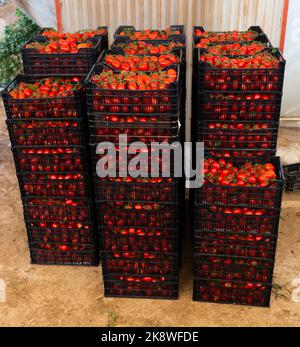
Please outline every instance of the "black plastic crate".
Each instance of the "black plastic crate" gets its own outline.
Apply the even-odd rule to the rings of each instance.
[[[105,293],[104,295],[107,297],[129,297],[133,298],[166,299],[178,299],[178,293],[179,285],[178,278],[169,276],[140,276],[142,275],[127,276],[123,274],[112,274],[108,275],[104,275],[103,277]]]
[[[258,239],[264,236],[278,236],[278,230],[280,211],[275,209],[267,210],[248,209],[236,215],[233,211],[239,210],[234,208],[219,209],[215,206],[208,206],[195,204],[194,211],[194,232],[195,236],[199,236],[204,233],[215,232],[243,234],[256,235]]]
[[[244,123],[237,123],[230,121],[219,121],[217,122],[197,121],[196,139],[197,141],[204,142],[205,150],[211,150],[221,148],[224,150],[242,150],[240,149],[249,150],[247,149],[255,150],[276,150],[279,123],[271,122],[266,122],[258,124],[256,121],[248,121]]]
[[[237,92],[235,91],[262,92],[282,92],[283,86],[285,67],[286,62],[279,49],[270,49],[266,50],[274,57],[278,59],[279,64],[279,68],[261,68],[257,69],[251,68],[243,68],[239,69],[227,68],[216,68],[207,63],[200,60],[201,55],[205,54],[206,50],[200,49],[198,51],[198,57],[196,71],[194,71],[194,82],[199,89],[205,91],[230,91]]]
[[[180,80],[182,84],[182,88],[186,89],[186,62],[183,58],[183,51],[181,50],[177,50],[170,54],[172,54],[176,56],[178,60],[178,62],[176,63],[174,62],[166,67],[162,67],[158,66],[154,71],[154,69],[150,69],[145,72],[151,72],[160,71],[164,70],[177,64],[179,64],[180,66]],[[163,54],[136,54],[132,55],[124,53],[124,51],[118,47],[116,45],[114,49],[115,50],[104,50],[97,60],[97,63],[100,63],[110,68],[114,68],[105,62],[105,58],[107,55],[120,56],[120,55],[125,56],[131,56],[138,57],[142,58],[146,56],[150,57],[155,56],[158,58]],[[124,70],[121,67],[120,69],[116,69],[116,71],[120,71]]]
[[[48,246],[44,243],[30,243],[29,246],[32,264],[51,265],[71,265],[80,266],[78,265],[87,266],[97,266],[99,263],[99,253],[96,245],[91,246],[89,245],[80,245],[78,251],[77,246],[71,246],[66,250],[66,245],[56,246],[52,248]]]
[[[121,36],[116,37],[112,45],[111,44],[111,49],[117,52],[119,52],[122,50],[123,53],[125,53],[124,49],[126,45],[126,44],[133,43],[142,43],[148,46],[150,45],[154,47],[156,47],[162,45],[167,45],[173,42],[179,44],[173,48],[172,48],[171,52],[174,53],[182,52],[182,63],[185,64],[186,62],[186,40],[185,36],[181,35],[180,36],[175,38],[171,41],[157,40],[137,41],[131,41],[130,38]],[[153,55],[158,55],[158,53],[153,53],[149,52],[150,55],[155,54]],[[148,55],[148,52],[145,54]]]
[[[116,30],[114,34],[114,38],[121,37],[126,37],[130,38],[129,36],[125,35],[120,35],[122,31],[132,32],[141,32],[145,30],[136,30],[134,26],[126,25],[120,25]],[[179,34],[170,34],[169,33],[168,38],[164,39],[165,40],[172,39],[172,37],[176,38],[178,36],[185,33],[185,29],[184,25],[170,25],[170,27],[165,29],[169,29],[171,33],[173,31],[178,31],[181,33]],[[158,29],[156,29],[151,29],[151,31],[162,31]],[[148,40],[145,40],[141,39],[141,40],[146,41]]]
[[[57,74],[63,76],[67,75],[86,76],[97,60],[104,47],[105,43],[102,38],[92,38],[87,41],[93,43],[93,47],[87,48],[80,48],[77,53],[60,53],[46,54],[38,53],[34,48],[26,48],[26,45],[35,42],[45,43],[50,41],[45,37],[37,37],[29,40],[21,49],[23,63],[24,73],[28,75],[36,75],[43,76]]]
[[[124,177],[128,176],[128,167],[142,171],[144,171],[148,177],[151,177],[151,171],[155,170],[162,178],[163,174],[169,177],[175,177],[175,168],[177,168],[174,163],[174,154],[179,149],[181,139],[179,135],[178,137],[172,140],[176,142],[173,142],[172,149],[170,152],[169,144],[161,143],[159,148],[155,146],[152,149],[150,144],[146,144],[147,148],[147,152],[145,152],[145,161],[147,161],[148,167],[142,170],[141,164],[132,166],[131,160],[135,158],[137,154],[141,152],[141,147],[131,144],[131,150],[134,154],[125,153],[125,156],[119,149],[118,138],[116,138],[115,148],[116,146],[116,163],[115,167],[109,167],[107,164],[99,162],[100,159],[106,156],[106,149],[99,144],[92,144],[91,148],[93,164],[93,174],[96,174],[97,170],[104,169],[106,174],[112,177],[124,175]],[[126,156],[127,158],[127,165],[126,162]],[[128,150],[129,143],[127,147]],[[170,156],[167,154],[170,153]],[[140,173],[139,177],[141,177]]]
[[[130,177],[122,178],[100,178],[96,176],[94,180],[95,184],[96,200],[101,201],[131,201],[136,202],[140,201],[149,202],[157,202],[157,201],[169,203],[177,203],[180,190],[180,180],[173,178],[134,178]]]
[[[86,148],[76,146],[78,147],[60,148],[35,147],[29,148],[23,148],[13,147],[12,150],[16,167],[16,171],[19,173],[40,172],[48,173],[69,172],[88,172],[88,153]]]
[[[93,38],[102,38],[102,41],[103,49],[107,49],[108,47],[108,27],[106,26],[99,26],[95,29],[98,30],[103,29],[107,32],[105,32],[102,34],[98,34],[93,36]],[[49,27],[43,27],[35,36],[35,37],[42,38],[47,37],[47,35],[44,35],[43,32],[51,30],[52,31],[56,31],[56,29]],[[94,29],[85,29],[83,30],[78,31],[76,32],[94,31]],[[57,33],[59,33],[58,31]]]
[[[22,120],[16,119],[10,119],[6,121],[12,146],[28,147],[37,146],[60,146],[64,147],[69,146],[83,146],[87,145],[87,141],[88,135],[86,125],[82,120],[67,119],[61,118],[63,119],[45,119],[41,120],[31,119]]]
[[[265,34],[261,28],[260,26],[250,26],[247,31],[239,31],[239,33],[246,33],[250,31],[257,33],[257,35],[253,37],[253,41],[257,39],[260,35],[265,35]],[[203,37],[201,36],[196,36],[195,33],[196,30],[200,30],[202,33],[206,32],[206,31],[203,26],[194,26],[193,29],[193,33],[194,39],[198,37]],[[207,31],[207,33],[219,34],[226,33],[224,34],[229,33],[233,31]],[[236,41],[222,41],[225,43],[233,43]],[[217,40],[214,42],[216,43],[223,42]],[[245,42],[240,40],[239,40],[238,42]]]
[[[251,41],[245,41],[219,42],[218,41],[210,43],[205,42],[204,41],[202,46],[208,46],[204,48],[206,48],[213,47],[217,45],[230,45],[238,43],[238,44],[243,45],[247,45],[255,43],[261,43],[266,45],[266,48],[273,48],[273,47],[267,36],[264,34],[262,34],[262,30],[260,28],[256,30],[260,31],[259,32],[257,36]],[[197,47],[197,45],[204,39],[200,36],[196,36],[194,33],[193,42],[193,65],[195,69],[197,68],[198,52],[199,48],[200,49],[204,47]],[[194,27],[197,28],[201,28],[202,33],[204,31],[203,27]],[[228,55],[225,50],[224,55]]]
[[[194,248],[195,254],[213,255],[217,255],[261,258],[274,259],[276,247],[277,238],[272,236],[259,236],[259,241],[257,241],[257,236],[253,235],[245,235],[216,232],[208,232],[194,238]]]
[[[107,113],[94,112],[87,115],[90,122],[96,121],[102,128],[106,128],[110,127],[115,128],[124,128],[133,129],[138,127],[141,128],[160,128],[173,127],[178,125],[179,117],[178,113],[161,113],[163,114],[157,113],[156,114],[150,113],[141,113],[133,115],[129,113],[117,113],[113,114]]]
[[[230,158],[235,159],[244,158],[248,160],[248,161],[252,161],[266,159],[268,158],[270,161],[276,154],[276,149],[238,149],[240,148],[235,149],[231,149],[219,147],[212,149],[208,149],[209,154],[218,158],[222,158],[226,159]]]
[[[277,180],[268,187],[247,187],[228,186],[216,185],[207,181],[201,188],[196,190],[196,197],[195,201],[200,204],[209,205],[214,205],[228,207],[233,206],[238,207],[259,208],[265,209],[272,208],[280,208],[281,206],[284,176],[279,157],[270,158],[270,162],[274,165],[277,178]],[[240,159],[229,159],[237,165],[247,162],[247,158]],[[255,163],[266,163],[267,159],[257,159]]]
[[[291,192],[300,190],[300,163],[295,163],[297,164],[286,165],[283,167],[285,178],[284,187],[286,191]]]
[[[266,307],[269,307],[272,287],[272,284],[247,282],[231,281],[211,280],[196,278],[194,278],[193,285],[193,300],[196,301],[230,304],[231,304]]]
[[[131,274],[136,275],[153,276],[151,275],[171,276],[178,277],[179,273],[179,254],[164,253],[134,252],[104,251],[101,252],[102,270],[104,275],[114,273],[127,275]]]
[[[241,281],[253,282],[272,283],[274,263],[274,259],[269,259],[238,257],[232,257],[209,255],[196,254],[194,258],[194,276],[197,278],[201,278],[211,280]]]
[[[282,93],[221,93],[212,91],[208,93],[196,93],[193,98],[194,100],[194,115],[196,119],[210,121],[228,121],[232,122],[249,121],[266,122],[264,121],[273,122],[279,122],[281,107]]]
[[[98,121],[97,119],[89,120],[90,140],[92,144],[99,144],[97,143],[108,141],[116,144],[119,140],[119,135],[126,134],[128,143],[139,141],[145,143],[160,142],[164,142],[171,143],[177,140],[179,131],[179,126],[178,122],[169,127],[162,127],[161,125],[157,124],[154,125],[150,124],[147,126],[140,127],[140,125],[132,125],[129,127],[121,127],[117,125],[112,126],[108,127],[103,127],[103,123]]]
[[[144,204],[138,204],[143,207],[140,209],[136,209],[135,203],[129,202],[130,203],[122,202],[109,203],[97,202],[96,204],[99,221],[101,226],[107,226],[116,225],[122,227],[137,227],[160,228],[176,228],[178,225],[179,212],[177,204],[150,203]],[[154,209],[145,208],[150,205],[154,206]]]
[[[4,89],[1,93],[6,113],[8,119],[29,119],[27,118],[35,119],[49,119],[53,118],[57,119],[66,118],[83,118],[85,115],[85,101],[84,88],[82,85],[78,90],[74,90],[74,95],[72,96],[48,98],[35,98],[15,99],[10,96],[9,93],[22,82],[29,83],[34,83],[35,81],[44,79],[47,77],[37,76],[17,75]],[[50,76],[53,77],[62,77],[60,76]]]
[[[91,81],[92,76],[100,73],[103,71],[115,71],[102,64],[96,64],[90,72],[86,79],[87,91],[87,108],[89,113],[98,112],[109,112],[114,114],[122,112],[127,113],[178,113],[179,110],[181,85],[180,80],[180,68],[178,65],[170,66],[167,69],[171,68],[177,70],[177,78],[176,82],[170,84],[167,89],[159,90],[122,90],[104,89],[98,88],[96,84]]]
[[[93,210],[94,206],[92,200],[88,199],[80,199],[76,198],[72,199],[58,198],[23,198],[24,219],[28,222],[36,222],[45,223],[45,227],[50,223],[55,223],[59,222],[66,223],[70,222],[79,225],[85,223],[92,223],[94,212]]]
[[[115,47],[108,50],[104,50],[99,57],[97,61],[97,63],[99,63],[107,66],[110,68],[114,68],[105,62],[105,59],[107,55],[111,55],[116,57],[118,56],[122,56],[126,57],[127,56],[144,58],[142,57],[150,57],[154,56],[158,58],[164,54],[126,54],[123,49],[117,46],[113,46]],[[186,71],[182,70],[185,66],[185,64],[183,64],[183,60],[182,55],[183,55],[182,50],[178,50],[168,54],[174,55],[177,59],[179,61],[173,63],[169,65],[179,64],[181,67],[180,72],[183,73]],[[167,67],[159,67],[155,70],[150,70],[145,72],[153,71],[151,72],[163,70]],[[115,70],[117,71],[122,71],[122,68],[118,69]],[[135,70],[138,71],[140,70]]]
[[[31,173],[27,174],[17,174],[21,193],[22,197],[32,197],[36,196],[41,197],[63,197],[68,198],[81,197],[90,197],[92,193],[91,183],[88,177],[85,175],[77,173],[69,174],[71,173],[63,174],[42,174]]]
[[[238,42],[234,42],[230,43],[226,42],[215,42],[207,44],[206,42],[201,46],[203,47],[196,46],[201,43],[202,37],[200,36],[194,36],[193,45],[193,59],[197,58],[197,50],[203,48],[209,49],[218,46],[231,46],[236,44],[240,44],[242,46],[247,46],[255,44],[262,44],[261,47],[261,51],[267,48],[273,48],[273,47],[267,36],[262,34],[260,34],[252,41],[244,42],[246,41]],[[224,48],[226,49],[222,52],[224,56],[225,55],[230,56],[235,56],[232,54],[226,54],[227,47]],[[240,54],[239,52],[238,56],[245,56],[250,54]],[[212,54],[217,54],[214,52],[209,52]]]
[[[178,235],[178,228],[165,228],[122,226],[114,225],[116,226],[102,226],[99,230],[99,235],[101,243],[101,249],[108,251],[129,252],[127,251],[138,252],[136,251],[149,252],[176,253],[180,251]]]
[[[27,233],[28,235],[28,239],[30,243],[43,243],[52,248],[61,247],[58,249],[63,249],[63,245],[68,248],[73,249],[78,246],[78,250],[85,245],[94,245],[98,242],[95,234],[93,225],[85,223],[61,222],[50,223],[44,222],[26,222]]]

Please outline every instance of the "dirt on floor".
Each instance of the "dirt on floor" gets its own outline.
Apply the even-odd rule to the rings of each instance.
[[[180,295],[179,300],[122,299],[104,298],[101,267],[91,268],[81,267],[47,266],[30,265],[27,238],[23,220],[20,196],[3,113],[1,111],[0,119],[0,277],[6,285],[6,298],[0,295],[0,326],[150,326],[154,327],[171,326],[300,326],[300,298],[293,283],[300,287],[300,193],[285,194],[282,209],[274,279],[275,287],[272,295],[271,308],[261,308],[194,302],[192,300],[192,275],[191,246],[188,241],[184,244],[183,263],[180,276]]]

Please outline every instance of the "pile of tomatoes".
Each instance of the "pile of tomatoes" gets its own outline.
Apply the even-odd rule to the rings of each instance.
[[[161,70],[173,64],[177,64],[179,60],[177,56],[173,54],[167,54],[159,55],[159,57],[153,55],[151,56],[124,55],[117,55],[109,54],[105,56],[104,61],[108,65],[116,70],[131,71],[150,71],[152,72]]]
[[[215,32],[209,32],[203,31],[199,29],[196,29],[194,33],[196,37],[201,37],[201,42],[209,44],[221,42],[249,42],[254,40],[258,35],[258,33],[254,31],[248,30],[250,31],[242,31]]]
[[[60,98],[69,97],[74,95],[74,91],[78,90],[81,86],[79,77],[65,78],[48,77],[48,78],[37,80],[33,83],[21,82],[9,92],[10,97],[14,99],[41,98]]]
[[[58,41],[43,42],[41,41],[33,41],[25,45],[25,48],[35,50],[37,53],[42,54],[59,54],[57,53],[64,54],[68,53],[74,54],[78,53],[79,50],[85,48],[83,49],[92,48],[97,43],[93,42],[83,42],[79,43],[74,39],[76,38],[69,38],[67,39],[61,39]]]
[[[129,37],[132,41],[155,40],[166,40],[171,35],[179,35],[182,33],[178,30],[171,30],[171,28],[167,28],[163,30],[155,30],[147,29],[139,31],[136,31],[132,29],[128,28],[128,29],[121,31],[118,35],[118,36]]]
[[[61,33],[54,29],[46,29],[42,31],[41,35],[46,37],[51,40],[58,40],[62,39],[75,38],[77,42],[84,41],[89,38],[91,38],[97,36],[102,36],[107,34],[107,29],[103,27],[99,27],[95,30],[82,30],[72,34],[73,33]]]
[[[42,36],[47,37],[48,41],[44,42],[39,40],[33,41],[25,45],[25,48],[32,49],[36,50],[39,54],[53,54],[62,53],[60,54],[68,53],[75,54],[81,49],[91,48],[95,46],[97,42],[89,39],[99,36],[102,36],[106,34],[106,29],[102,28],[101,29],[93,31],[88,30],[75,33],[60,33],[54,30],[46,30],[42,32]]]
[[[262,187],[264,188],[269,186],[276,181],[276,177],[277,178],[274,165],[271,163],[261,164],[257,164],[248,162],[238,167],[232,163],[224,160],[225,159],[216,160],[209,158],[204,161],[204,170],[205,180],[211,183],[216,184],[223,186],[252,187]]]
[[[172,83],[176,81],[177,75],[177,71],[174,69],[167,69],[169,70],[150,73],[147,74],[142,72],[124,71],[117,73],[111,70],[104,71],[99,74],[94,75],[91,80],[93,82],[101,89],[124,90],[133,90],[131,91],[140,90],[144,91],[147,90],[163,90],[167,88]]]
[[[268,47],[267,44],[262,43],[258,42],[255,42],[247,44],[243,43],[223,44],[216,44],[208,45],[201,41],[199,43],[194,46],[197,48],[205,48],[208,54],[220,56],[222,55],[233,56],[243,56],[254,55],[261,52],[262,51]]]
[[[185,45],[184,44],[180,42],[171,41],[166,43],[161,43],[156,45],[142,41],[133,41],[135,42],[131,42],[124,44],[116,44],[115,47],[121,48],[124,52],[124,53],[132,55],[136,54],[141,55],[148,55],[146,54],[156,55],[167,54],[172,53],[175,48],[181,48]]]
[[[207,63],[214,68],[221,69],[277,69],[279,66],[279,60],[270,53],[265,52],[261,53],[255,55],[246,57],[241,57],[220,56],[210,53],[205,53],[200,56],[200,60]]]

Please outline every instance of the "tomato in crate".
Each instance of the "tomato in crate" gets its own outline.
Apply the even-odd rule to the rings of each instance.
[[[110,274],[108,275],[104,275],[103,280],[104,280],[105,296],[108,297],[129,297],[142,298],[165,299],[178,299],[178,278],[170,276],[161,276],[153,275],[149,276],[137,275]]]
[[[207,279],[194,278],[193,301],[199,301],[230,304],[245,305],[268,307],[270,302],[271,290],[272,286],[269,284],[252,282],[232,281],[227,281]]]
[[[83,118],[84,114],[84,106],[83,102],[84,94],[83,86],[79,77],[67,77],[53,76],[44,78],[37,76],[17,75],[5,88],[1,93],[3,98],[6,114],[8,119],[29,119],[76,118]]]
[[[180,93],[179,77],[180,69],[178,65],[168,67],[162,71],[152,73],[148,73],[127,71],[116,72],[103,64],[96,64],[86,79],[87,83],[87,104],[89,113],[98,112],[123,113],[178,113],[179,109]],[[123,79],[128,79],[125,83]]]
[[[172,228],[158,228],[126,226],[117,226],[113,225],[111,226],[101,226],[99,233],[101,240],[101,248],[105,251],[120,251],[124,252],[133,251],[170,253],[175,253],[179,252],[179,247],[178,230],[176,227]]]

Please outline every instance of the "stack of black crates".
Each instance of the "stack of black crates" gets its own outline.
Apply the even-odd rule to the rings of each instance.
[[[192,138],[194,142],[204,142],[206,158],[211,158],[217,160],[221,158],[239,168],[248,161],[261,164],[271,162],[275,167],[277,179],[272,185],[265,187],[247,186],[243,187],[215,185],[206,180],[203,186],[194,192],[193,232],[194,246],[194,285],[193,298],[198,301],[263,306],[269,306],[272,285],[272,281],[283,185],[283,174],[279,158],[275,157],[280,113],[285,62],[279,50],[274,49],[260,27],[250,27],[247,43],[237,39],[240,33],[235,33],[233,42],[226,42],[226,33],[206,33],[202,27],[194,27],[192,121]],[[240,68],[216,68],[201,60],[202,56],[215,50],[217,45],[226,45],[236,44],[246,47],[254,43],[263,44],[263,52],[268,52],[279,60],[279,67],[254,69]],[[251,209],[249,214],[242,212],[233,213],[229,211],[245,211]],[[209,40],[209,35],[215,35],[213,42]]]
[[[172,52],[180,58],[179,63],[168,67],[177,71],[177,79],[164,90],[116,90],[99,88],[92,80],[93,76],[113,68],[105,64],[105,55],[124,55],[127,44],[133,42],[130,37],[118,34],[123,31],[137,31],[132,27],[120,27],[115,34],[115,40],[109,51],[104,51],[87,79],[87,100],[90,135],[92,149],[96,206],[98,220],[105,296],[118,297],[130,297],[174,299],[178,297],[178,284],[180,256],[180,246],[179,233],[184,201],[184,188],[181,180],[173,177],[150,177],[151,157],[150,146],[152,142],[165,142],[183,141],[183,127],[180,127],[180,121],[185,119],[185,38],[183,26],[177,26],[180,34],[172,35],[172,26],[170,35],[164,40],[142,40],[147,45],[157,46],[161,44],[166,45],[174,41],[180,43],[180,48],[175,48]],[[133,141],[140,141],[146,144],[149,151],[147,177],[131,177],[126,171],[124,177],[99,177],[95,170],[99,159],[103,158],[104,151],[101,154],[101,142],[106,141],[112,142],[116,146],[117,162],[117,175],[124,170],[122,161],[119,157],[119,134],[127,134],[128,147]],[[128,155],[128,162],[135,156]],[[114,70],[114,73],[119,74],[121,70]],[[157,162],[162,170],[161,161]],[[153,73],[149,70],[146,74]]]
[[[285,179],[284,183],[284,187],[287,192],[291,192],[298,191],[300,190],[300,164],[298,163],[293,164],[287,165],[283,167],[284,171]]]
[[[87,123],[85,93],[83,83],[78,87],[71,96],[54,97],[45,93],[44,97],[29,97],[25,95],[20,98],[14,98],[11,94],[12,90],[24,82],[33,83],[48,79],[49,90],[56,79],[78,77],[72,83],[82,82],[103,50],[107,45],[107,28],[104,27],[101,35],[92,37],[93,47],[79,49],[77,53],[40,53],[33,48],[28,48],[27,44],[37,42],[49,43],[48,33],[54,33],[58,41],[60,35],[50,28],[43,29],[25,45],[22,52],[24,75],[19,75],[3,90],[2,95],[7,116],[7,122],[22,200],[32,264],[91,265],[97,265],[99,260],[99,252],[94,220],[94,203],[89,149],[88,145],[89,137]]]

